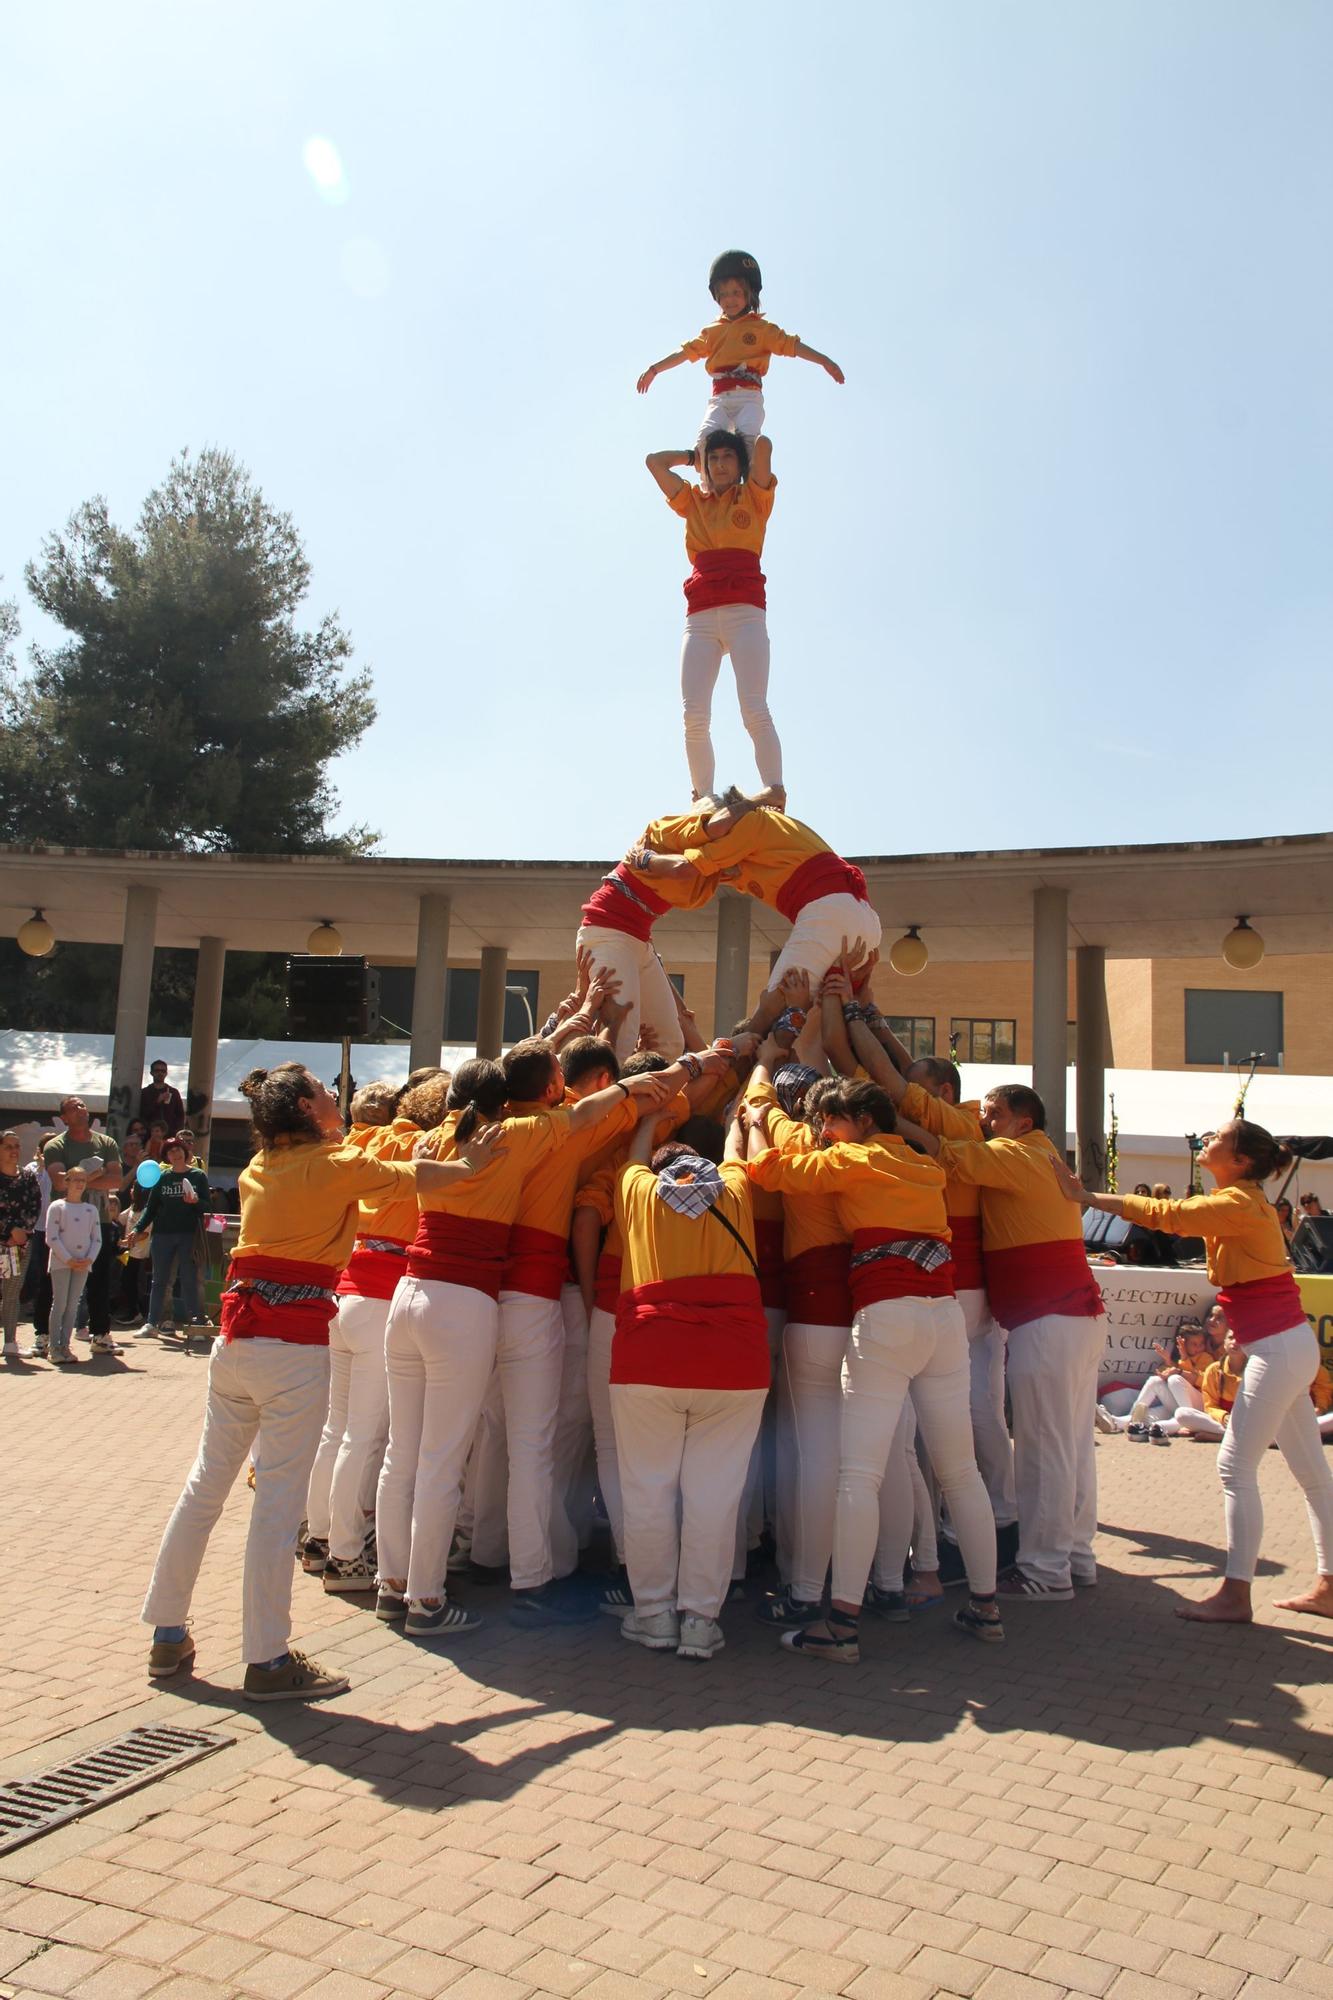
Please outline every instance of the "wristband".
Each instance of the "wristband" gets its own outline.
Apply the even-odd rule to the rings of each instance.
[[[686,1050],[678,1059],[681,1067],[691,1080],[698,1080],[703,1074],[703,1066],[698,1056]]]
[[[845,1023],[851,1023],[857,1021],[865,1021],[867,1017],[864,1007],[855,1002],[848,1002],[843,1005],[843,1018]]]
[[[883,1023],[884,1019],[882,1012],[872,1003],[863,1003],[862,1012],[862,1017],[866,1024],[872,1026]]]
[[[618,1088],[622,1093],[623,1097],[627,1100],[631,1097],[631,1093],[627,1084],[618,1078],[614,1080],[614,1087]]]

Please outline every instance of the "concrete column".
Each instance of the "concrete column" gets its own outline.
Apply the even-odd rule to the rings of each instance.
[[[451,907],[449,896],[433,892],[420,895],[411,1027],[410,1069],[438,1065],[442,1048]]]
[[[747,1015],[751,924],[750,898],[725,888],[717,896],[716,962],[714,1002],[714,1037],[728,1035],[735,1023]]]
[[[502,1050],[508,953],[505,946],[483,946],[481,953],[476,1050],[478,1057],[497,1058]]]
[[[1067,1136],[1066,1072],[1068,951],[1067,936],[1068,891],[1064,888],[1040,887],[1033,892],[1033,1084],[1046,1106],[1048,1136],[1063,1155]]]
[[[1085,1185],[1094,1190],[1105,1189],[1106,1162],[1105,1074],[1107,1045],[1106,1026],[1105,949],[1099,946],[1079,946],[1076,951],[1076,1125],[1078,1170]]]
[[[144,1074],[148,1011],[152,977],[158,889],[136,884],[127,889],[116,1018],[108,1104],[108,1128],[117,1141],[122,1140],[132,1119],[137,1115]]]
[[[223,939],[210,936],[199,940],[191,1030],[191,1040],[186,1101],[187,1123],[195,1136],[197,1152],[207,1166],[209,1158],[226,947]]]

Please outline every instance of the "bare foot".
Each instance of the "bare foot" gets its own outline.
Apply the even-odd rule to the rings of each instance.
[[[924,1572],[914,1571],[905,1594],[910,1608],[918,1608],[943,1597],[944,1591],[937,1572]]]
[[[1253,1619],[1249,1584],[1229,1579],[1223,1581],[1211,1596],[1197,1603],[1177,1605],[1174,1615],[1192,1622],[1217,1623],[1251,1623]]]
[[[1277,1601],[1276,1608],[1333,1619],[1333,1577],[1321,1575],[1309,1591],[1299,1596]]]

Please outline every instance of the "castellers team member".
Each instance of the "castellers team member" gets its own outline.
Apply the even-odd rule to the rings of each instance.
[[[754,1253],[749,1184],[739,1155],[745,1140],[737,1123],[727,1137],[727,1156],[720,1168],[679,1142],[653,1151],[656,1119],[647,1115],[638,1126],[616,1194],[616,1214],[624,1245],[624,1286],[618,1299],[610,1388],[623,1495],[626,1560],[635,1606],[622,1618],[621,1635],[646,1647],[700,1660],[712,1657],[725,1643],[717,1617],[730,1585],[736,1518],[769,1384],[770,1363]]]
[[[221,1334],[214,1347],[199,1454],[163,1537],[141,1617],[155,1629],[148,1671],[157,1677],[173,1673],[195,1654],[187,1621],[192,1593],[210,1533],[257,1436],[255,1491],[245,1555],[243,1591],[244,1694],[251,1700],[310,1699],[345,1691],[347,1678],[326,1671],[288,1646],[294,1545],[328,1398],[330,1323],[337,1309],[334,1285],[352,1247],[360,1209],[392,1201],[413,1186],[425,1197],[482,1167],[494,1142],[484,1139],[450,1165],[381,1163],[346,1145],[335,1099],[301,1064],[251,1071],[240,1087],[250,1104],[257,1153],[240,1175],[241,1224],[221,1305]]]
[[[996,1552],[993,1517],[972,1449],[966,1331],[953,1291],[942,1171],[935,1162],[915,1156],[897,1135],[894,1108],[885,1091],[869,1082],[842,1084],[819,1101],[823,1150],[793,1156],[768,1148],[749,1162],[750,1177],[797,1200],[807,1191],[833,1195],[852,1244],[850,1275],[854,1318],[846,1352],[829,1619],[783,1634],[783,1643],[811,1656],[852,1664],[859,1658],[859,1617],[880,1531],[880,1488],[892,1443],[909,1391],[937,1479],[950,1507],[971,1586],[971,1601],[955,1615],[958,1626],[984,1641],[1003,1638],[995,1596]],[[769,1112],[762,1102],[748,1109],[767,1137]]]
[[[689,815],[666,816],[651,822],[634,848],[604,879],[582,910],[576,950],[588,954],[591,980],[618,987],[618,1006],[626,1008],[616,1027],[612,1045],[622,1064],[642,1044],[656,1049],[670,1062],[680,1055],[685,1044],[675,994],[651,940],[655,919],[671,908],[696,910],[710,899],[719,883],[687,868],[653,880],[653,863],[658,856],[679,861],[688,845],[703,839],[704,817],[695,811]]]
[[[436,1157],[453,1158],[471,1142],[479,1123],[499,1117],[513,1088],[531,1091],[531,1113],[506,1118],[497,1155],[472,1181],[440,1190],[421,1190],[418,1230],[389,1314],[385,1345],[390,1397],[390,1434],[377,1494],[378,1616],[420,1635],[468,1632],[480,1621],[446,1599],[444,1581],[467,1461],[500,1344],[500,1291],[512,1275],[511,1236],[528,1176],[552,1153],[611,1116],[628,1096],[642,1108],[661,1096],[655,1077],[618,1083],[566,1109],[555,1101],[558,1070],[547,1044],[532,1041],[510,1050],[510,1077],[500,1064],[481,1060],[463,1064],[451,1083],[446,1119],[423,1143]],[[542,1467],[540,1425],[526,1398],[520,1414],[510,1410],[511,1450],[524,1471],[518,1522],[511,1506],[511,1559],[519,1580],[530,1562],[540,1588],[546,1529],[534,1520]],[[523,1335],[517,1319],[537,1319],[536,1313],[516,1316],[510,1359],[519,1360]],[[541,1374],[546,1365],[544,1331],[532,1334]],[[546,1451],[546,1488],[549,1501],[549,1434]],[[515,1255],[541,1246],[518,1242]],[[558,1361],[549,1424],[553,1427]]]
[[[704,819],[701,842],[686,847],[683,855],[659,853],[647,857],[646,873],[651,888],[665,896],[668,882],[676,893],[694,877],[710,882],[725,881],[788,918],[793,928],[769,974],[767,986],[747,1027],[755,1028],[772,1015],[773,1001],[788,973],[803,972],[813,988],[840,956],[864,957],[879,950],[881,922],[869,900],[863,871],[836,854],[812,828],[780,811],[757,805],[732,791],[725,805]]]
[[[644,371],[637,383],[638,392],[645,395],[657,375],[689,361],[704,360],[710,380],[710,397],[699,438],[701,453],[708,435],[715,430],[735,431],[751,445],[762,433],[764,420],[763,384],[771,355],[801,358],[821,366],[840,386],[846,378],[835,362],[766,319],[760,311],[761,272],[755,257],[735,249],[716,258],[709,274],[709,290],[719,310],[719,318],[682,346]]]
[[[330,1408],[311,1475],[302,1566],[307,1573],[322,1575],[324,1589],[335,1594],[373,1589],[376,1573],[373,1534],[376,1488],[388,1430],[389,1407],[384,1345],[389,1306],[418,1226],[415,1184],[382,1208],[362,1206],[353,1251],[337,1283],[338,1312],[330,1327]],[[449,1074],[437,1069],[414,1072],[401,1089],[387,1084],[369,1084],[353,1098],[348,1142],[374,1160],[410,1161],[423,1131],[437,1126],[444,1114]]]
[[[759,564],[776,490],[769,439],[759,436],[751,446],[734,431],[714,430],[696,451],[660,451],[649,454],[645,463],[672,508],[685,522],[686,548],[692,567],[684,585],[688,613],[680,659],[686,754],[695,801],[714,807],[715,761],[710,730],[712,698],[724,655],[731,657],[742,720],[753,742],[764,803],[785,804],[781,747],[767,702],[770,652],[766,620],[766,580]],[[705,481],[699,484],[680,478],[673,466],[695,467]]]
[[[1276,1213],[1263,1192],[1263,1182],[1291,1167],[1293,1155],[1264,1128],[1237,1118],[1208,1138],[1199,1159],[1216,1184],[1211,1192],[1177,1201],[1087,1192],[1061,1161],[1053,1162],[1057,1182],[1069,1199],[1175,1235],[1204,1238],[1208,1273],[1246,1363],[1218,1460],[1225,1501],[1227,1548],[1226,1575],[1214,1593],[1199,1603],[1178,1608],[1178,1615],[1198,1622],[1251,1622],[1251,1587],[1262,1538],[1263,1514],[1257,1473],[1267,1447],[1275,1443],[1304,1494],[1315,1541],[1317,1575],[1308,1592],[1279,1601],[1279,1608],[1333,1618],[1333,1474],[1325,1457],[1310,1389],[1321,1362],[1318,1343],[1305,1314]]]

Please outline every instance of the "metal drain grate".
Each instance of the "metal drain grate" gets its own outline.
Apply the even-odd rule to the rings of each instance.
[[[207,1730],[164,1726],[138,1728],[96,1751],[28,1779],[0,1783],[0,1855],[235,1742],[235,1738]]]

